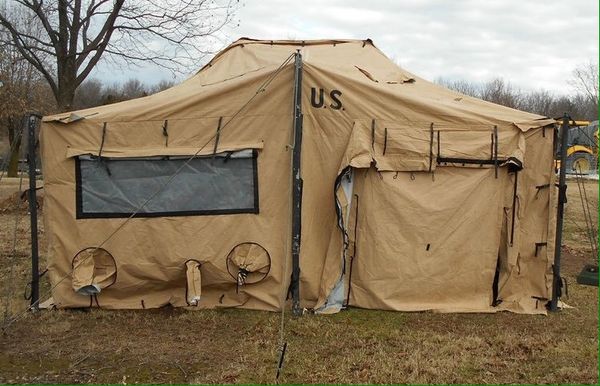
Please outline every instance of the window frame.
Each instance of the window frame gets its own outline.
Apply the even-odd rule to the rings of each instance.
[[[132,216],[133,212],[84,212],[83,207],[83,193],[82,186],[81,161],[80,156],[75,157],[75,173],[76,197],[75,201],[76,213],[76,219],[126,218],[132,217],[139,218],[173,217],[188,216],[202,216],[219,215],[242,214],[259,214],[258,161],[258,149],[241,149],[234,151],[229,151],[216,154],[220,156],[224,154],[232,154],[239,151],[252,150],[253,188],[254,199],[252,208],[212,209],[177,211],[145,212],[139,212]],[[135,157],[102,157],[99,160],[97,156],[87,154],[92,157],[92,161],[102,162],[103,158],[111,161],[120,160],[124,162],[128,160],[150,160],[157,156]],[[195,156],[194,159],[211,159],[213,155],[204,156]],[[166,161],[170,160],[170,156],[160,156],[162,161]],[[172,158],[181,159],[180,155]]]

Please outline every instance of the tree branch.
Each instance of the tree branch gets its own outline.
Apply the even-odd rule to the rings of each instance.
[[[57,84],[49,72],[45,67],[42,60],[38,57],[32,49],[26,45],[19,32],[9,21],[5,19],[4,15],[0,14],[0,24],[6,28],[12,37],[12,42],[22,56],[36,68],[41,73],[48,83],[55,95],[56,95],[58,91]]]

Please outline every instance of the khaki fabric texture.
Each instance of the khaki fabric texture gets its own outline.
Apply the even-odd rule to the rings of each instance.
[[[293,53],[299,50],[303,61],[302,101],[303,129],[301,176],[303,180],[300,295],[302,307],[320,308],[327,303],[336,284],[342,281],[351,306],[382,309],[493,312],[501,309],[527,313],[543,313],[543,300],[550,297],[555,189],[536,189],[537,185],[553,184],[553,120],[478,100],[440,87],[399,68],[368,40],[262,41],[243,38],[232,44],[186,82],[154,95],[111,105],[44,117],[40,135],[45,179],[45,222],[49,242],[50,274],[55,304],[60,307],[149,308],[169,305],[185,308],[196,293],[200,299],[194,308],[235,307],[275,311],[285,306],[281,300],[288,291],[291,271],[291,162],[294,76]],[[217,151],[257,150],[259,213],[140,218],[76,218],[76,157],[87,155],[119,158],[209,155]],[[73,258],[83,249],[100,245],[113,257],[116,265],[116,281],[96,295],[94,301],[72,289],[81,278],[73,270]],[[511,233],[514,174],[506,163],[495,166],[437,162],[442,158],[514,160],[524,168],[518,172],[518,204],[513,244],[507,239]],[[240,286],[227,263],[260,271],[252,276],[260,278]],[[353,187],[349,197],[336,184],[344,170],[352,170]],[[499,258],[499,307],[492,307],[492,286]],[[535,252],[535,243],[548,242],[546,246]],[[238,245],[250,245],[230,255]],[[218,144],[214,140],[221,120]],[[350,281],[350,258],[354,259]]]

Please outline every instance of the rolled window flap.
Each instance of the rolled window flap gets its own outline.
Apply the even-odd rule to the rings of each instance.
[[[189,260],[185,263],[186,267],[186,300],[189,306],[197,306],[201,298],[201,273],[200,269],[201,263],[195,260]]]
[[[206,148],[199,152],[197,148],[187,147],[175,147],[145,148],[119,148],[107,146],[103,148],[101,155],[106,158],[126,158],[149,157],[179,157],[177,156],[188,158],[193,155],[197,157],[212,156],[215,152],[213,148]],[[234,157],[251,157],[252,153],[251,150],[263,150],[264,142],[259,141],[257,142],[223,143],[219,144],[217,155],[228,156],[233,156],[225,153],[234,153]],[[99,152],[99,147],[81,148],[76,148],[68,147],[66,153],[66,158],[71,158],[88,155],[97,156]]]
[[[88,296],[97,294],[114,283],[116,280],[116,264],[112,255],[102,248],[90,247],[81,251],[73,258],[72,265],[72,287],[74,291],[82,295]]]

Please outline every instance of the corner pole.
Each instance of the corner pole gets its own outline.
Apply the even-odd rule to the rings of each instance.
[[[291,281],[292,303],[292,311],[295,316],[300,316],[302,313],[300,306],[299,285],[300,279],[300,269],[299,260],[301,237],[301,210],[303,181],[301,177],[301,154],[302,138],[303,118],[301,102],[302,94],[302,57],[299,50],[295,53],[294,90],[294,115],[293,119],[294,133],[294,141],[292,161],[292,243],[291,247],[292,257],[292,274]]]
[[[560,273],[561,253],[562,235],[564,211],[564,205],[566,202],[566,192],[567,188],[566,181],[566,153],[569,125],[569,116],[565,113],[563,117],[560,136],[561,136],[560,153],[559,186],[556,224],[555,245],[553,271],[553,277],[552,298],[550,304],[550,311],[558,311],[558,300],[561,295],[561,278]]]
[[[28,197],[30,217],[31,243],[31,259],[32,263],[31,274],[31,307],[36,311],[39,307],[39,265],[38,242],[37,200],[36,197],[36,128],[39,115],[32,113],[27,114],[28,134],[28,151],[27,156],[29,183]]]

